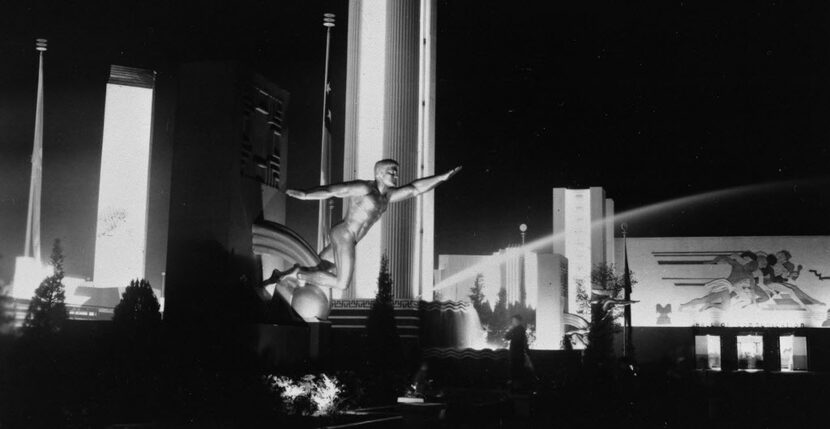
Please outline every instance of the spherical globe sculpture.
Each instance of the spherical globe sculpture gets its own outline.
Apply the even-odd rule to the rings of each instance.
[[[306,321],[323,320],[327,320],[329,313],[329,303],[325,292],[320,288],[311,284],[306,284],[305,286],[296,288],[293,293],[291,301],[292,308]]]

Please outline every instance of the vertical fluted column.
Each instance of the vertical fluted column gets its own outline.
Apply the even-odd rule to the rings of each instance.
[[[395,159],[400,163],[399,173],[401,184],[417,179],[419,170],[418,131],[419,106],[420,0],[398,0],[388,2],[386,39],[388,52],[386,60],[386,85],[384,141],[384,157]],[[393,277],[395,297],[404,299],[414,297],[412,274],[415,247],[416,201],[411,199],[390,206],[383,224],[382,242],[384,251],[388,255],[390,271]]]
[[[347,62],[345,118],[343,168],[343,181],[359,180],[357,168],[358,120],[359,71],[360,59],[359,55],[360,45],[360,32],[361,0],[349,1],[348,24]],[[354,280],[346,291],[333,291],[333,298],[347,299],[357,297]],[[344,202],[342,216],[345,216],[348,204]]]

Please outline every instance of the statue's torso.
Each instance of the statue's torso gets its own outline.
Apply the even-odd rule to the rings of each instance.
[[[348,204],[348,210],[346,215],[341,224],[354,236],[355,242],[359,241],[377,221],[388,208],[389,198],[389,194],[381,194],[372,182],[371,186],[371,191],[367,194],[362,196],[350,198]]]

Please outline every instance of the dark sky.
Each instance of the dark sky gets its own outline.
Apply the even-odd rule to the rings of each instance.
[[[551,187],[604,186],[620,211],[683,196],[748,184],[785,183],[766,192],[723,198],[628,222],[633,236],[830,234],[830,194],[827,181],[830,150],[830,7],[826,2],[645,2],[486,2],[454,0],[438,2],[437,169],[441,171],[463,163],[465,171],[437,191],[437,251],[443,253],[488,253],[518,240],[517,225],[527,222],[531,239],[551,232]],[[2,2],[0,12],[0,279],[10,280],[14,257],[23,249],[36,83],[35,37],[51,39],[47,55],[43,227],[44,248],[56,236],[64,240],[69,274],[92,276],[104,93],[109,63],[151,68],[163,74],[184,60],[231,59],[247,63],[290,92],[290,186],[305,187],[314,185],[318,160],[324,35],[320,22],[324,10],[339,14],[332,49],[336,141],[342,142],[343,95],[345,91],[346,1],[332,0],[185,2],[96,0],[51,2]],[[288,222],[313,243],[315,226],[301,220],[316,218],[316,204],[291,202]]]
[[[620,211],[673,198],[741,185],[799,180],[798,186],[781,186],[761,194],[720,199],[629,222],[631,234],[643,236],[829,234],[830,194],[827,183],[815,180],[827,176],[830,160],[830,10],[827,2],[676,2],[585,2],[539,2],[536,8],[520,2],[493,2],[486,6],[465,2],[443,2],[439,10],[438,91],[438,167],[445,168],[462,161],[466,169],[455,184],[437,192],[438,249],[443,252],[462,252],[471,245],[483,253],[498,244],[519,241],[517,225],[526,221],[532,238],[551,233],[551,187],[604,186]]]

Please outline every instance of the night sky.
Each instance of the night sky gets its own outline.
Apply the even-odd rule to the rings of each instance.
[[[628,222],[632,236],[830,234],[830,193],[827,180],[830,148],[830,5],[820,1],[813,5],[791,2],[705,2],[654,1],[623,5],[618,2],[539,2],[532,6],[510,2],[440,1],[438,10],[437,171],[463,164],[464,172],[437,190],[437,249],[439,253],[489,253],[518,240],[518,224],[528,223],[530,239],[551,233],[551,187],[604,186],[619,211],[712,190],[762,183],[776,183],[764,192],[723,198]],[[184,60],[230,59],[247,63],[292,94],[289,107],[290,149],[289,184],[293,187],[312,187],[317,179],[324,38],[320,15],[327,10],[339,14],[332,47],[335,130],[335,177],[339,176],[344,111],[347,4],[343,1],[237,1],[192,3],[155,1],[3,2],[0,14],[0,279],[10,281],[14,258],[23,250],[36,87],[35,37],[47,37],[43,209],[43,241],[46,252],[53,237],[64,240],[69,275],[92,276],[105,85],[110,64],[151,68],[163,75]],[[315,204],[291,201],[288,224],[314,243]],[[163,202],[165,193],[152,197]]]

